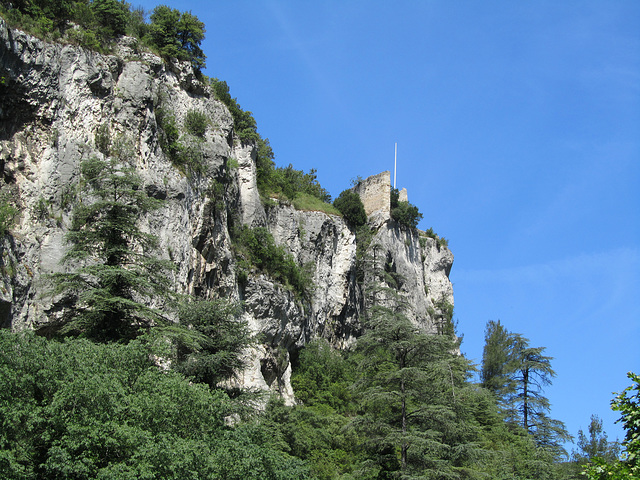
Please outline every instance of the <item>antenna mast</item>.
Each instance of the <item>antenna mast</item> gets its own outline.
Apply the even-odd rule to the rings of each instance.
[[[394,180],[393,187],[395,190],[396,186],[396,179],[397,161],[397,141],[395,144],[395,148],[394,167]]]

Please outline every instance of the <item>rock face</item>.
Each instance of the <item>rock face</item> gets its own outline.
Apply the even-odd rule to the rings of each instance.
[[[223,296],[243,302],[243,315],[253,330],[261,333],[262,343],[247,353],[251,366],[239,376],[239,384],[278,391],[290,402],[294,400],[290,383],[291,355],[314,337],[325,337],[337,347],[349,347],[361,331],[366,287],[359,280],[355,232],[338,216],[315,211],[298,211],[289,204],[263,205],[256,184],[256,147],[237,140],[229,111],[194,74],[189,64],[168,64],[152,54],[138,51],[134,39],[121,38],[114,55],[101,55],[72,45],[50,44],[11,28],[0,18],[0,116],[0,156],[2,199],[8,199],[21,210],[18,220],[0,244],[0,323],[13,329],[40,328],[50,321],[55,311],[55,299],[46,296],[47,274],[65,269],[60,262],[66,250],[64,239],[79,192],[80,162],[92,157],[105,158],[105,142],[133,162],[148,194],[163,201],[163,206],[140,220],[143,229],[159,237],[158,256],[176,263],[171,282],[175,291],[207,298]],[[400,292],[410,304],[408,317],[427,331],[436,332],[443,304],[454,302],[448,275],[454,258],[449,250],[418,231],[399,226],[389,217],[389,171],[364,181],[360,192],[370,217],[373,238],[365,255],[377,255],[380,268],[388,268],[402,277]],[[312,273],[314,287],[308,299],[300,300],[291,290],[254,268],[241,286],[237,279],[238,268],[229,229],[231,223],[268,228],[277,242]],[[181,141],[204,167],[203,173],[186,174],[174,165],[162,148],[162,123],[169,113],[181,133]],[[183,122],[189,111],[203,112],[210,121],[203,140],[188,134]]]

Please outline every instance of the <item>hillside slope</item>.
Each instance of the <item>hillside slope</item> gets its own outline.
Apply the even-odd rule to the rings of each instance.
[[[290,379],[292,355],[314,337],[324,337],[337,346],[349,346],[361,331],[361,318],[370,300],[371,283],[379,278],[374,272],[387,272],[399,279],[399,292],[408,305],[408,317],[427,332],[436,332],[449,322],[454,293],[448,277],[453,260],[450,250],[417,230],[398,225],[386,211],[370,216],[371,240],[358,253],[355,232],[342,217],[317,211],[296,210],[289,202],[272,199],[264,204],[256,184],[256,145],[242,142],[234,131],[232,115],[224,104],[216,99],[210,86],[200,81],[188,62],[170,64],[155,55],[139,50],[135,38],[121,37],[113,55],[98,54],[73,45],[52,44],[11,28],[0,18],[0,76],[4,77],[0,98],[0,166],[3,172],[2,193],[20,212],[18,220],[1,241],[0,320],[5,327],[43,329],[64,310],[63,298],[45,296],[48,274],[63,271],[64,240],[75,203],[89,200],[80,183],[80,163],[92,157],[105,158],[119,149],[132,161],[148,195],[163,200],[162,207],[141,218],[142,229],[159,237],[157,256],[172,261],[177,267],[170,280],[175,292],[206,298],[226,297],[242,302],[244,315],[253,331],[260,333],[261,344],[249,353],[251,365],[238,380],[242,385],[277,391],[293,402]],[[313,280],[307,295],[301,295],[257,268],[240,265],[231,234],[242,225],[267,228],[298,264],[311,272]],[[199,168],[177,164],[166,149],[167,118],[179,128],[181,145]],[[184,121],[190,112],[204,113],[209,121],[203,139],[189,133]]]

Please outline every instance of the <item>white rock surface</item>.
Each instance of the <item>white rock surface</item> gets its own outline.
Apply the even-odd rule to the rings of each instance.
[[[298,211],[286,203],[264,210],[256,184],[255,145],[243,145],[234,137],[232,117],[226,107],[215,99],[207,86],[199,82],[188,64],[169,66],[151,53],[136,53],[131,39],[122,38],[115,55],[102,55],[71,45],[49,44],[16,30],[10,30],[0,18],[0,64],[5,81],[0,99],[0,166],[3,172],[2,192],[8,192],[21,211],[18,223],[0,244],[0,324],[16,329],[41,327],[57,315],[55,300],[46,296],[46,275],[67,268],[60,263],[65,251],[64,235],[69,225],[73,204],[67,200],[79,183],[80,162],[93,156],[104,157],[95,144],[100,127],[107,125],[113,141],[128,146],[130,157],[149,194],[164,201],[162,208],[141,219],[142,228],[160,238],[158,256],[172,260],[178,268],[170,275],[174,290],[207,298],[220,296],[243,301],[243,316],[263,342],[247,353],[251,366],[239,376],[241,385],[279,392],[290,403],[295,401],[290,382],[290,354],[315,337],[324,337],[340,348],[352,345],[362,328],[360,321],[364,304],[362,285],[357,282],[356,236],[341,217],[319,212]],[[432,239],[421,239],[417,231],[401,228],[389,219],[388,171],[368,186],[371,213],[377,216],[372,247],[383,253],[384,260],[404,279],[400,291],[410,304],[409,317],[428,331],[434,331],[433,314],[435,303],[443,298],[453,304],[452,288],[448,276],[454,256]],[[312,272],[313,290],[304,300],[260,271],[253,270],[244,286],[238,284],[236,260],[228,225],[239,222],[254,227],[267,226],[278,245],[283,245],[296,261]],[[171,112],[183,134],[182,141],[197,151],[206,167],[206,174],[188,176],[175,167],[161,149],[158,109]],[[211,122],[202,142],[188,136],[182,124],[189,110],[204,112]],[[206,193],[213,181],[223,186],[223,198],[212,198]]]

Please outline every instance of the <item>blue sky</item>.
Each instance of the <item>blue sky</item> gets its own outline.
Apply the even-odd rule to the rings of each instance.
[[[208,2],[167,0],[163,3],[193,13],[206,23],[207,75],[225,80],[242,107],[253,112],[261,135],[270,139],[278,165],[317,170],[320,182],[335,198],[354,179],[393,169],[394,143],[398,143],[397,187],[407,187],[410,201],[425,215],[420,228],[432,228],[447,239],[456,259],[451,274],[459,333],[464,335],[462,350],[470,359],[481,362],[485,322],[499,319],[510,330],[531,339],[531,346],[544,346],[558,375],[545,392],[552,404],[551,416],[565,422],[570,433],[587,428],[591,413],[601,416],[610,441],[624,434],[609,406],[612,393],[630,385],[625,372],[640,372],[640,135],[640,2],[630,1],[397,1],[258,1]],[[141,5],[150,10],[159,2],[143,1]]]

